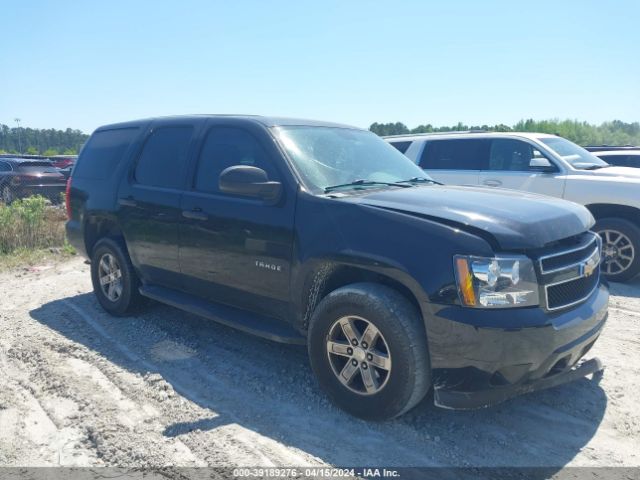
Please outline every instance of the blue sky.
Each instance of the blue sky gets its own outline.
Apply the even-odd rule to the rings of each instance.
[[[142,117],[183,113],[248,113],[323,119],[367,127],[373,122],[401,121],[411,127],[425,122],[443,126],[461,121],[470,124],[514,123],[523,118],[575,118],[597,123],[614,119],[640,121],[640,2],[634,1],[441,1],[249,1],[159,1],[4,1],[0,13],[3,37],[0,43],[0,123],[14,126],[14,117],[22,118],[22,125],[43,128],[77,128],[89,132],[101,124]]]

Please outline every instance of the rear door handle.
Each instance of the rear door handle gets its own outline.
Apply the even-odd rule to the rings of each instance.
[[[202,212],[201,208],[197,207],[191,210],[185,210],[182,212],[182,216],[186,218],[195,220],[199,220],[203,221],[208,219],[208,215]]]
[[[128,197],[124,198],[120,198],[118,201],[119,205],[124,206],[135,207],[137,206],[137,202],[132,198],[134,197]]]
[[[497,187],[502,185],[502,181],[495,179],[488,179],[483,182],[485,186]]]

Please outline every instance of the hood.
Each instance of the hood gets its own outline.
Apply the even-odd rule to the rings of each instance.
[[[595,170],[579,170],[581,175],[592,177],[604,177],[608,180],[631,182],[635,183],[640,182],[640,168],[612,166]]]
[[[463,230],[482,231],[491,236],[503,250],[514,250],[540,248],[549,243],[582,233],[589,229],[594,223],[593,217],[587,209],[580,205],[560,199],[517,191],[484,187],[448,186],[431,185],[416,187],[372,192],[361,196],[349,196],[342,199],[372,207],[381,208],[456,225]]]

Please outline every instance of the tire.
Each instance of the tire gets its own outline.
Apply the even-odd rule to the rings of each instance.
[[[431,375],[426,334],[421,317],[412,304],[399,293],[385,286],[372,283],[357,283],[334,290],[321,301],[312,315],[308,335],[308,348],[311,365],[320,385],[324,389],[335,404],[354,416],[369,420],[385,420],[399,416],[411,409],[425,396],[431,386]],[[362,344],[368,324],[380,332],[373,346]],[[358,347],[349,346],[349,340],[340,321],[354,327],[352,337],[358,337]],[[350,383],[339,379],[340,374],[348,375],[354,370]],[[388,370],[376,367],[375,362],[389,366]],[[333,348],[343,353],[329,353],[329,344]],[[345,370],[355,359],[358,365]],[[365,383],[365,375],[369,375],[369,388]]]
[[[7,185],[6,185],[2,187],[1,194],[1,198],[2,202],[6,205],[10,205],[13,201],[14,200],[13,195],[9,186]]]
[[[109,313],[116,316],[125,316],[131,313],[142,304],[142,298],[139,292],[140,282],[125,248],[123,241],[119,239],[103,238],[98,241],[93,249],[91,263],[91,277],[95,295],[103,308]],[[109,273],[113,273],[113,281],[103,287],[99,279]],[[105,270],[104,265],[110,266]],[[118,280],[120,280],[118,289]]]
[[[593,230],[603,238],[603,252],[602,273],[608,280],[616,282],[625,282],[636,276],[640,271],[640,227],[625,219],[611,217],[597,220]]]

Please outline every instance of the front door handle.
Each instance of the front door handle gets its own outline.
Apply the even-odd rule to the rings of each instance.
[[[133,197],[130,196],[125,198],[120,198],[118,201],[119,205],[123,206],[136,207],[137,203]]]
[[[483,182],[485,186],[498,187],[502,185],[502,181],[495,179],[488,179]]]
[[[199,208],[197,207],[191,210],[186,210],[182,211],[182,216],[189,219],[198,220],[204,221],[208,219],[208,215],[202,212],[203,211]]]

